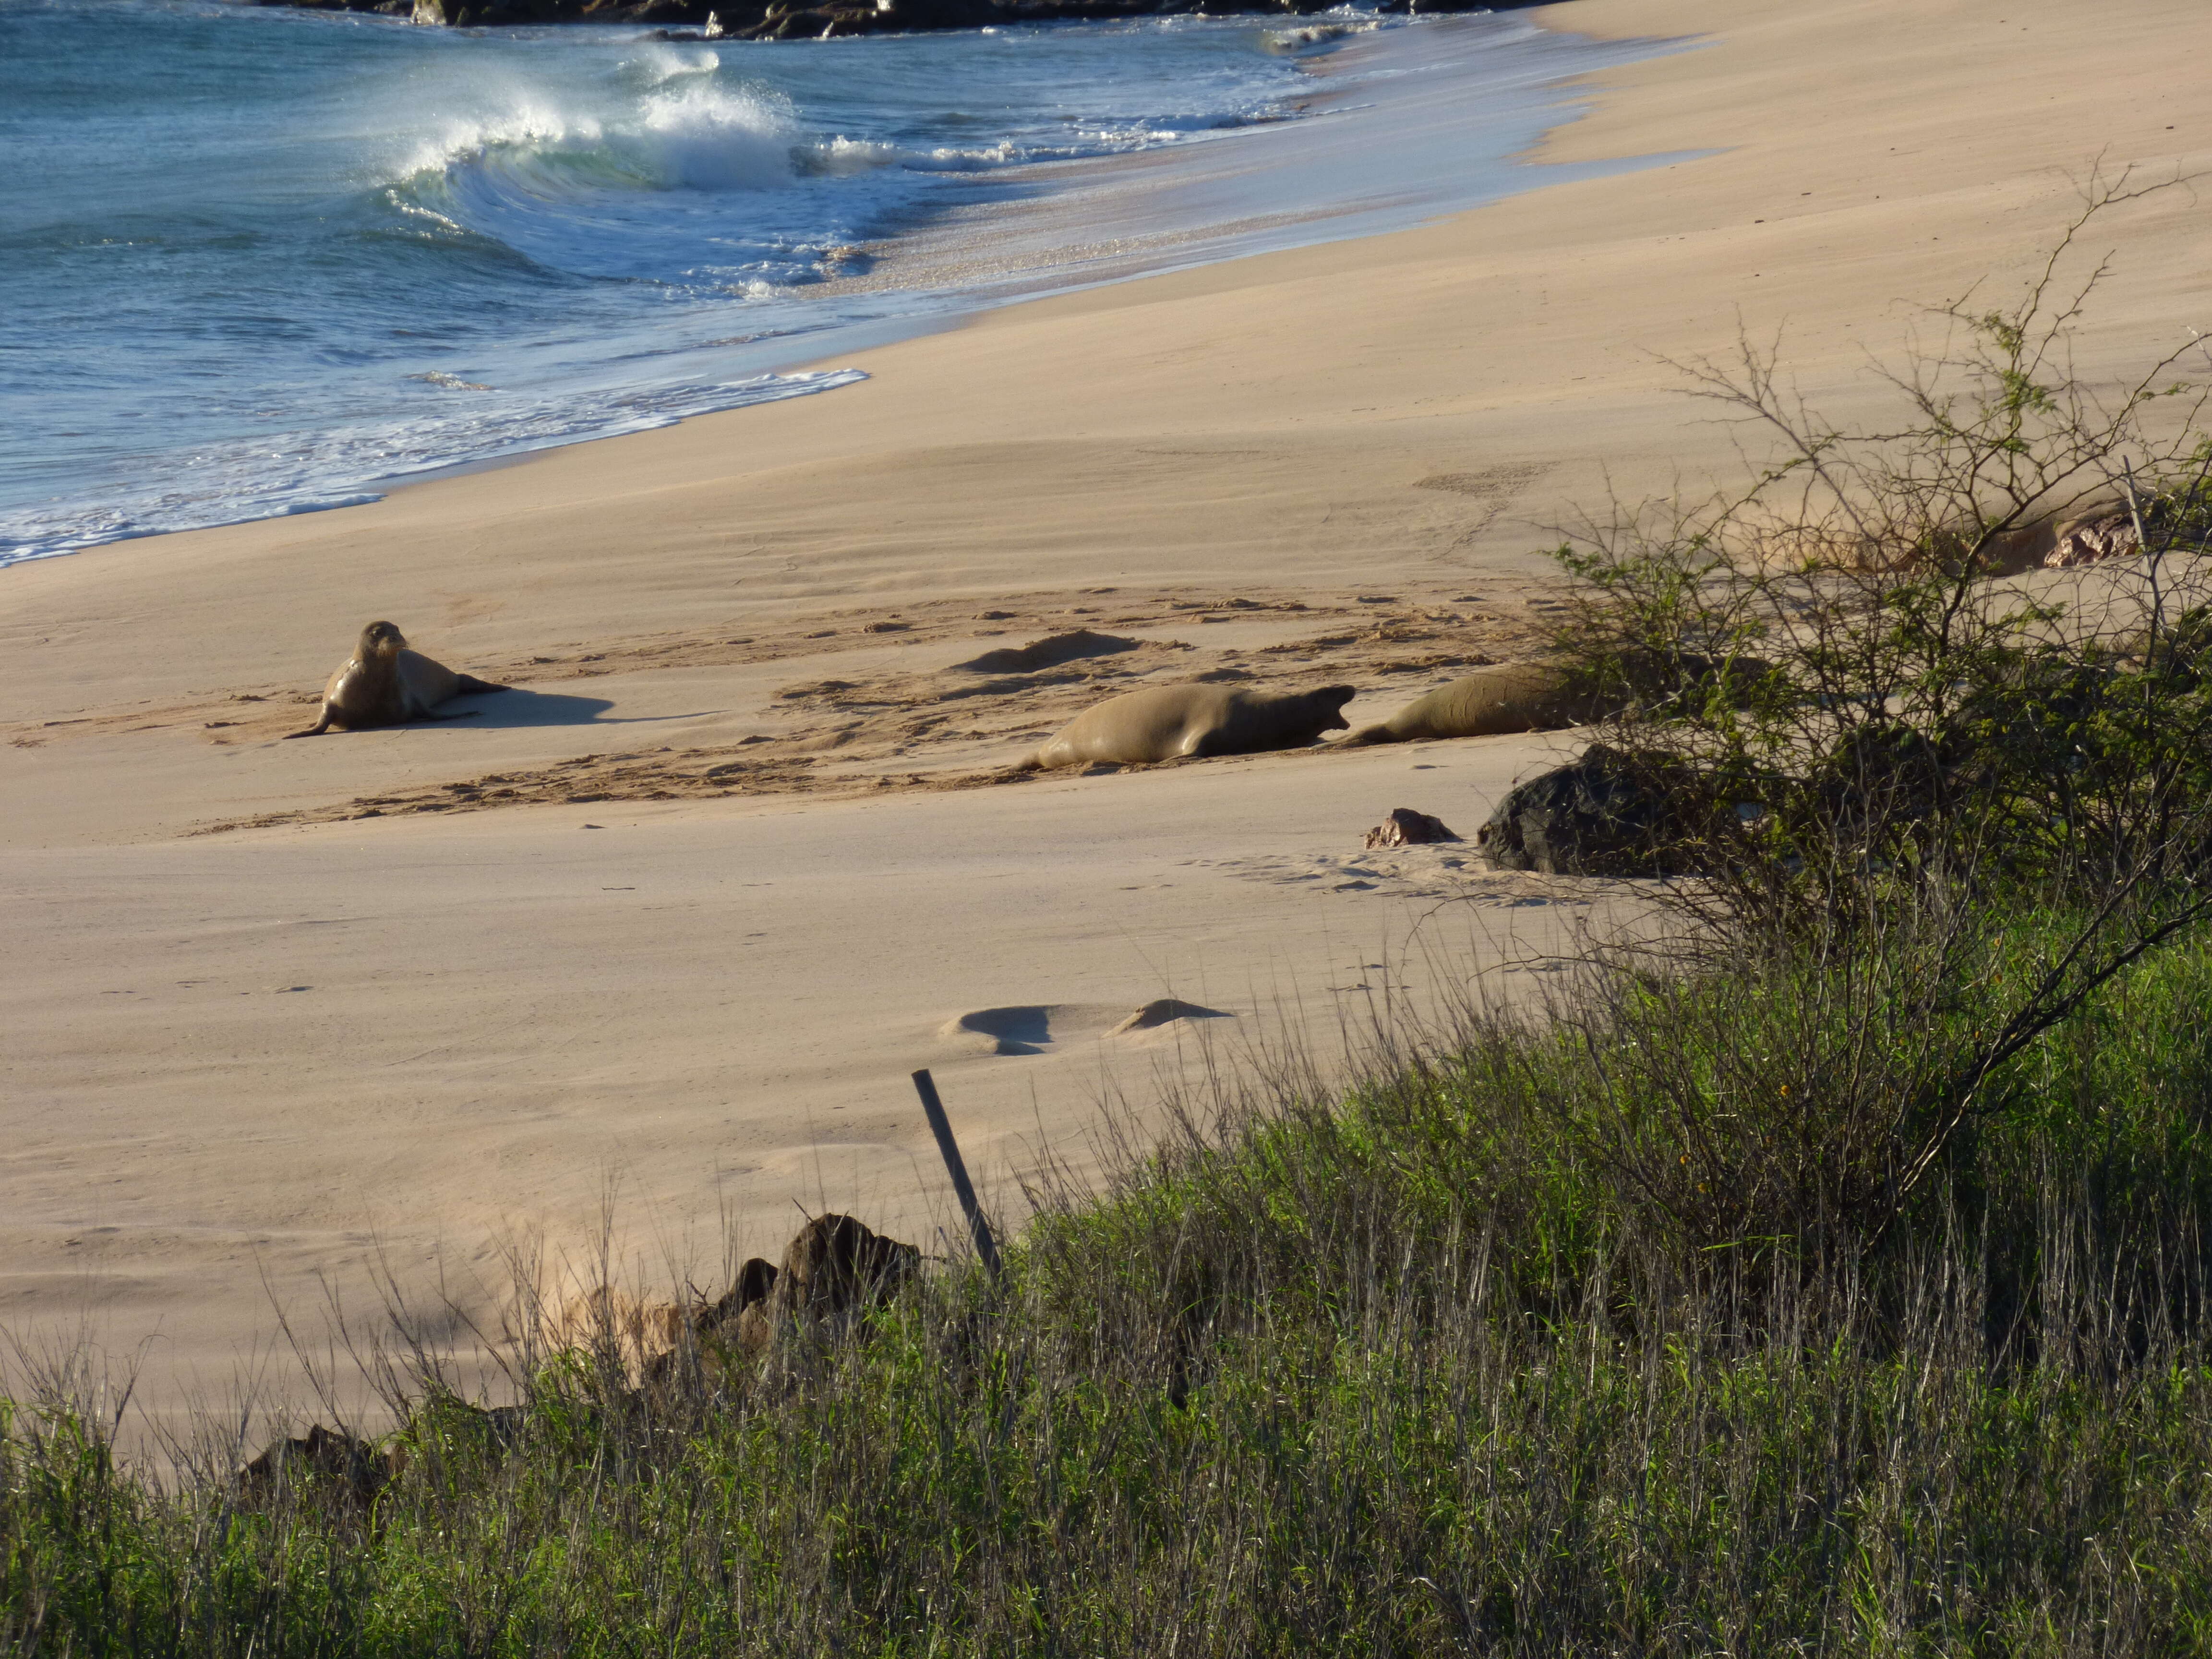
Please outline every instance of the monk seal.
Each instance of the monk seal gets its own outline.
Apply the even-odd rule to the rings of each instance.
[[[455,696],[499,691],[509,689],[457,672],[410,649],[398,628],[388,621],[375,621],[364,628],[353,657],[335,672],[326,684],[319,720],[312,727],[286,735],[292,738],[321,734],[334,724],[351,729],[400,725],[411,721],[463,718],[466,714],[441,715],[432,711]]]
[[[1428,693],[1380,724],[1364,727],[1342,741],[1346,746],[1514,733],[1563,727],[1617,712],[1619,705],[1580,689],[1567,669],[1541,663],[1516,663],[1487,666]]]
[[[1091,763],[1151,763],[1178,757],[1234,755],[1299,746],[1312,743],[1324,731],[1349,726],[1339,711],[1358,694],[1351,686],[1332,686],[1299,693],[1277,693],[1207,684],[1179,684],[1135,690],[1099,703],[1078,716],[1038,750],[1030,764],[1041,769]]]

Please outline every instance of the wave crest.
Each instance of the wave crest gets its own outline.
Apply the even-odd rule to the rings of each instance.
[[[728,191],[772,189],[795,177],[793,122],[787,106],[774,96],[679,81],[642,98],[629,110],[615,115],[568,110],[524,95],[498,112],[452,122],[404,163],[402,185],[434,187],[441,180],[463,191],[479,180],[500,192],[545,199],[622,190]]]

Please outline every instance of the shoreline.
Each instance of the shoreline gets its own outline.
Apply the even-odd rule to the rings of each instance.
[[[631,392],[679,410],[623,429],[567,431],[514,441],[489,453],[356,477],[338,471],[317,478],[292,502],[251,477],[236,480],[242,495],[215,509],[236,515],[155,529],[109,529],[91,539],[0,555],[0,570],[111,545],[373,505],[398,490],[713,415],[841,390],[865,374],[846,365],[853,356],[956,328],[1004,307],[1276,251],[1401,229],[1551,182],[1528,176],[1521,156],[1553,127],[1581,112],[1555,91],[1609,64],[1682,47],[1675,41],[1575,40],[1558,63],[1542,31],[1516,28],[1510,14],[1352,25],[1325,52],[1294,55],[1296,71],[1321,83],[1279,122],[1127,152],[1024,162],[975,176],[981,201],[936,205],[898,234],[853,248],[854,273],[793,287],[781,297],[801,308],[776,325],[723,342],[720,357],[673,386],[641,380]],[[279,434],[282,441],[314,447],[348,442],[349,426]],[[129,518],[127,503],[97,502],[94,518]],[[1596,170],[1635,170],[1651,157],[1597,162]]]
[[[1380,669],[1480,645],[1477,627],[1540,628],[1540,526],[1573,510],[1735,471],[1738,433],[1698,422],[1654,353],[1683,362],[1778,327],[1806,392],[1845,419],[1879,407],[1858,345],[1889,349],[1917,301],[2020,276],[2067,217],[2069,167],[2202,167],[2212,20],[2176,0],[2134,0],[2088,19],[2052,0],[1923,9],[1876,0],[1779,16],[1746,0],[1577,0],[1540,15],[1585,32],[1701,33],[1709,48],[1603,72],[1587,114],[1545,138],[1538,165],[1697,148],[1704,161],[1558,184],[1416,229],[1270,254],[1028,302],[865,356],[872,379],[842,393],[552,451],[350,510],[122,544],[11,571],[0,599],[11,690],[0,880],[17,964],[0,982],[11,1030],[0,1322],[28,1331],[94,1316],[122,1351],[160,1331],[144,1397],[164,1410],[224,1373],[271,1325],[264,1286],[304,1312],[319,1270],[352,1284],[380,1249],[413,1273],[483,1272],[501,1230],[587,1242],[610,1168],[637,1200],[636,1260],[655,1277],[720,1212],[748,1249],[780,1239],[793,1199],[898,1224],[948,1214],[904,1072],[935,1065],[973,1169],[999,1194],[1042,1152],[1089,1171],[1109,1082],[1144,1102],[1153,1054],[948,1057],[937,1030],[960,1012],[1014,1005],[1138,1006],[1167,990],[1327,1051],[1382,991],[1439,996],[1570,932],[1577,895],[1475,890],[1456,872],[1355,875],[1360,833],[1396,805],[1434,812],[1464,835],[1555,740],[1498,738],[866,799],[591,799],[191,836],[202,825],[575,763],[825,740],[848,721],[890,720],[885,767],[1014,750],[1021,726],[970,739],[966,702],[912,702],[976,651],[1081,625],[1143,636],[1162,661],[1287,680],[1334,659],[1276,647],[1367,653],[1353,723],[1408,700],[1452,668]],[[230,721],[289,719],[368,617],[386,615],[455,667],[534,666],[558,720],[448,726],[287,744]],[[2199,320],[2197,234],[2186,200],[2169,191],[2100,225],[2117,273],[2081,337],[2084,370],[2118,373]],[[836,708],[855,689],[884,693],[880,715]]]

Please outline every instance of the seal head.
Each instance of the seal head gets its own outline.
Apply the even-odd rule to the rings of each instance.
[[[358,659],[366,661],[373,658],[387,659],[395,659],[400,651],[407,647],[407,641],[397,625],[386,620],[379,620],[366,625],[362,633],[356,653]]]

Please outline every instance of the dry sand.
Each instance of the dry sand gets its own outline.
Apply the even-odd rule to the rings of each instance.
[[[358,1308],[370,1262],[495,1319],[503,1239],[582,1249],[615,1182],[628,1260],[648,1278],[712,1277],[724,1247],[772,1250],[804,1203],[933,1237],[944,1189],[904,1073],[935,1066],[975,1164],[1010,1211],[1018,1174],[1052,1157],[1094,1173],[1102,1079],[1122,1079],[1140,1110],[1151,1068],[1297,1033],[1326,1054],[1387,994],[1427,1006],[1460,984],[1529,979],[1604,893],[1483,874],[1437,852],[1363,858],[1360,832],[1401,805],[1469,830],[1556,743],[1504,738],[1007,782],[1001,770],[1074,707],[1145,677],[1353,681],[1360,725],[1472,663],[1520,650],[1545,616],[1541,527],[1604,500],[1736,476],[1738,431],[1682,398],[1669,366],[1778,330],[1803,389],[1844,416],[1880,407],[1863,350],[1892,351],[1926,301],[2016,289],[2069,217],[2089,167],[2166,178],[2212,163],[2212,14],[2197,0],[1571,0],[1544,21],[1593,33],[1698,37],[1696,48],[1607,73],[1537,164],[1709,151],[1653,170],[1556,184],[1429,228],[1041,300],[857,358],[866,385],[403,489],[377,506],[116,545],[0,575],[8,744],[1,747],[0,1322],[36,1334],[84,1319],[114,1351],[143,1350],[157,1413],[265,1351],[279,1304],[317,1327],[325,1282]],[[2181,189],[2111,211],[2091,233],[2115,273],[2078,342],[2093,378],[2136,366],[2212,319],[2197,201]],[[526,688],[453,725],[282,744],[363,620],[382,615],[446,662]],[[1014,684],[956,663],[1078,627],[1138,641]],[[1169,994],[1235,1016],[1109,1038],[1121,1015]],[[985,1011],[1018,1049],[943,1030]]]

